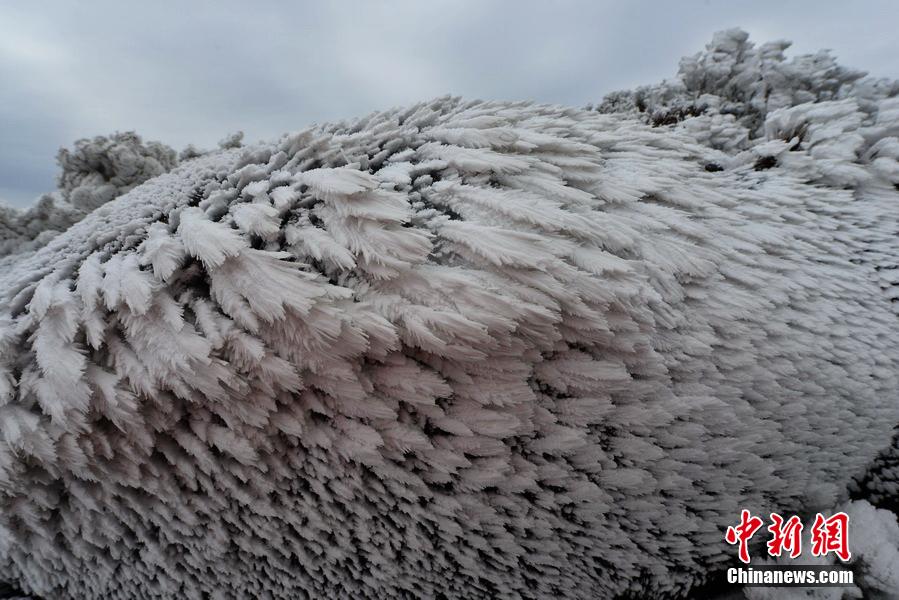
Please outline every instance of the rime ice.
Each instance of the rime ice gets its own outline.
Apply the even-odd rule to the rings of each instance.
[[[686,594],[733,554],[720,534],[741,510],[795,513],[831,507],[890,439],[898,418],[899,330],[890,297],[896,266],[896,86],[828,68],[826,58],[806,58],[787,76],[778,44],[750,51],[744,36],[730,32],[685,65],[673,111],[646,113],[656,100],[603,105],[612,114],[519,102],[468,102],[450,97],[295,133],[273,142],[197,155],[98,208],[41,247],[0,261],[0,576],[47,597],[311,597],[592,598]],[[871,551],[868,560],[891,566],[895,558]]]

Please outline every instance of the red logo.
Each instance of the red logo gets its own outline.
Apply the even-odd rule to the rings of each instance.
[[[769,556],[780,556],[785,551],[789,552],[790,558],[797,558],[801,553],[801,547],[802,545],[801,534],[803,526],[798,516],[793,515],[788,520],[784,521],[783,517],[775,513],[771,513],[772,524],[767,528],[772,534],[772,538],[767,544]]]
[[[748,542],[756,532],[763,524],[763,520],[758,517],[750,516],[750,512],[745,509],[741,511],[741,522],[737,527],[728,526],[725,536],[725,540],[730,544],[739,544],[739,557],[742,562],[749,564]]]
[[[834,552],[842,561],[849,561],[851,554],[848,549],[848,514],[841,512],[826,519],[821,513],[817,514],[811,530],[812,536],[812,556],[823,556],[830,552]]]
[[[851,555],[848,549],[848,514],[841,512],[827,518],[818,512],[811,529],[812,556],[823,556],[832,552],[844,562],[849,560]],[[777,513],[770,513],[771,523],[766,529],[772,534],[767,544],[768,556],[781,557],[786,551],[791,559],[801,555],[803,525],[799,517],[794,515],[786,519]],[[740,523],[735,526],[729,526],[725,533],[725,541],[729,544],[739,546],[738,555],[741,562],[749,564],[750,560],[748,549],[748,543],[765,522],[744,509],[741,513]]]

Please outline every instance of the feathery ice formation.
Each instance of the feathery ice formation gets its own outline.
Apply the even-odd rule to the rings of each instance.
[[[203,154],[103,205],[42,247],[0,263],[0,577],[46,597],[321,598],[590,598],[683,596],[733,556],[721,537],[742,509],[804,513],[834,506],[890,439],[899,417],[899,328],[884,278],[899,253],[890,223],[896,223],[897,100],[891,91],[863,103],[852,81],[843,98],[795,96],[804,103],[770,111],[741,147],[715,147],[690,120],[707,117],[750,131],[727,111],[655,125],[634,107],[611,114],[527,103],[469,102],[448,98],[286,136],[277,142]]]
[[[597,111],[632,116],[646,123],[687,133],[706,146],[722,151],[723,157],[708,168],[735,168],[751,164],[758,170],[782,170],[808,184],[840,191],[857,206],[850,223],[865,230],[865,241],[849,259],[874,268],[872,276],[899,316],[899,166],[899,81],[866,77],[865,73],[840,66],[827,51],[786,60],[784,53],[790,42],[778,41],[754,47],[745,32],[735,29],[718,33],[704,51],[682,60],[676,79],[606,96]],[[899,436],[858,483],[853,482],[853,494],[899,514]],[[899,577],[899,561],[893,568]],[[889,591],[899,596],[899,587]]]

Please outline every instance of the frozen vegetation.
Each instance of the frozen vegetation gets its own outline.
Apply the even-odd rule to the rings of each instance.
[[[899,449],[888,450],[899,413],[899,85],[839,66],[828,53],[786,59],[782,41],[753,47],[742,31],[721,32],[668,82],[612,95],[588,109],[446,98],[293,133],[271,142],[241,147],[240,135],[228,136],[216,151],[175,151],[128,134],[80,142],[60,155],[60,189],[29,210],[0,212],[0,574],[0,578],[47,598],[640,598],[688,596],[734,559],[722,533],[745,510],[804,514],[843,508],[851,513],[857,588],[751,598],[893,596],[899,591],[899,528],[891,511],[899,500]]]
[[[178,162],[174,150],[157,142],[143,143],[141,138],[132,131],[76,141],[73,149],[60,149],[57,158],[61,171],[58,178],[58,191],[43,195],[31,208],[21,211],[0,204],[0,257],[38,248],[95,209],[146,181],[170,170]]]

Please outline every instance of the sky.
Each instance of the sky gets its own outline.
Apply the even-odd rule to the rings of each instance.
[[[843,65],[864,69],[876,76],[899,78],[899,1],[724,0],[632,1],[494,0],[243,1],[48,1],[0,3],[0,202],[24,207],[55,186],[57,150],[79,138],[130,130],[180,149],[189,143],[210,149],[228,133],[243,129],[247,141],[273,138],[318,122],[341,120],[450,93],[472,99],[525,99],[575,106],[598,102],[607,92],[656,82],[676,74],[679,57],[699,51],[717,30],[740,26],[757,42],[785,39],[795,42],[788,55],[831,49]]]

